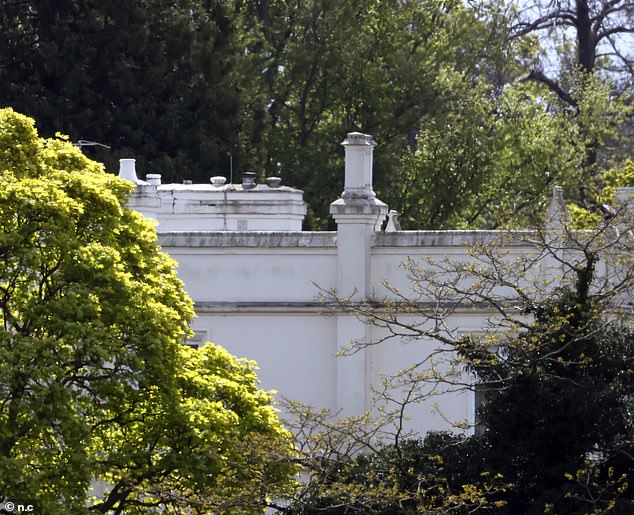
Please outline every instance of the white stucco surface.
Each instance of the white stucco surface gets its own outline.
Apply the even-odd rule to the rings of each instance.
[[[209,331],[209,340],[221,345],[237,356],[257,361],[259,367],[258,376],[264,389],[277,391],[281,395],[319,407],[336,408],[336,382],[335,329],[334,318],[322,317],[312,311],[281,309],[274,312],[269,309],[255,309],[251,308],[209,313],[202,309],[193,324],[194,329]]]

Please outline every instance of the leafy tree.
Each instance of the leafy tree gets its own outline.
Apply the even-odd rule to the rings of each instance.
[[[523,63],[528,72],[524,79],[541,84],[560,98],[562,110],[570,110],[577,115],[580,141],[585,147],[585,177],[574,197],[583,208],[596,210],[596,197],[602,186],[601,173],[603,169],[615,165],[614,159],[623,156],[623,149],[631,147],[631,113],[627,109],[632,100],[631,89],[634,79],[634,55],[631,50],[634,41],[632,27],[634,10],[629,0],[583,0],[552,2],[536,0],[531,3],[518,5],[510,34],[510,38],[533,37],[539,41],[543,51]],[[614,118],[615,111],[620,114]]]
[[[243,159],[304,189],[312,208],[309,223],[322,227],[328,222],[328,206],[340,189],[341,152],[338,145],[341,135],[352,129],[372,134],[379,143],[375,166],[375,188],[380,197],[401,213],[405,228],[517,227],[533,224],[547,201],[552,180],[564,185],[567,196],[594,210],[603,184],[602,169],[615,152],[627,113],[625,96],[615,97],[613,85],[598,70],[603,70],[602,57],[581,75],[573,65],[559,77],[556,89],[552,80],[527,82],[526,69],[530,66],[535,79],[544,47],[524,19],[536,11],[529,6],[520,14],[502,2],[471,3],[397,2],[361,3],[350,1],[337,4],[314,0],[295,4],[280,2],[240,2],[239,33],[246,52],[241,75],[248,78],[242,135]],[[597,17],[613,35],[628,33],[622,25],[614,26],[615,14],[608,6],[604,16]],[[615,9],[626,13],[626,8],[617,1]]]
[[[600,213],[600,192],[604,185],[604,171],[626,156],[628,126],[631,122],[631,54],[631,7],[628,2],[531,2],[482,14],[483,26],[497,25],[502,32],[508,28],[510,46],[493,39],[498,52],[503,50],[514,65],[475,70],[460,66],[441,68],[434,88],[436,99],[444,108],[421,116],[418,146],[411,152],[403,151],[402,173],[396,194],[388,197],[390,205],[402,213],[404,226],[434,228],[485,228],[534,226],[538,215],[547,202],[549,185],[554,180],[563,186],[568,197],[587,210]],[[559,59],[558,66],[547,64],[549,58]]]
[[[548,95],[538,102],[534,91],[522,86],[508,87],[498,96],[490,95],[488,84],[470,84],[470,80],[462,74],[453,72],[439,76],[437,81],[447,83],[445,91],[463,91],[461,95],[451,96],[446,101],[447,113],[423,118],[416,151],[403,158],[403,180],[399,186],[400,194],[393,207],[401,212],[403,221],[410,226],[433,229],[468,228],[529,227],[538,224],[553,183],[566,186],[566,190],[575,189],[581,179],[584,147],[570,135],[577,133],[577,126],[566,117],[553,115],[549,110]]]
[[[146,513],[149,508],[159,507],[177,513],[186,508],[193,513],[260,513],[272,499],[283,496],[293,489],[292,445],[288,434],[280,425],[269,393],[258,390],[254,364],[237,359],[212,343],[198,350],[179,347],[184,356],[175,364],[181,367],[174,376],[171,388],[156,386],[145,389],[123,415],[119,412],[110,412],[117,421],[95,427],[95,449],[102,457],[95,460],[95,477],[101,478],[113,487],[90,508],[100,513]]]
[[[574,73],[577,69],[587,73],[602,71],[613,75],[616,82],[620,84],[619,90],[624,91],[632,85],[634,56],[632,52],[632,4],[627,0],[566,0],[555,2],[536,0],[518,7],[511,34],[513,38],[534,35],[541,39],[546,50],[543,60],[534,61],[529,73],[529,78],[544,84],[568,104],[577,105],[570,88],[570,73]]]
[[[381,198],[402,213],[405,227],[494,227],[530,223],[547,198],[548,184],[555,174],[571,199],[596,211],[605,169],[619,164],[627,150],[631,57],[628,53],[631,7],[625,0],[522,4],[525,9],[513,10],[506,2],[434,2],[305,0],[301,2],[200,0],[123,2],[12,0],[0,6],[0,102],[37,117],[45,134],[60,128],[75,140],[92,140],[112,146],[110,152],[96,146],[85,150],[112,169],[120,156],[135,154],[142,170],[164,173],[165,180],[205,179],[212,174],[226,174],[231,159],[235,169],[256,169],[260,174],[281,175],[287,183],[304,189],[310,205],[308,226],[332,226],[327,206],[340,194],[342,158],[339,140],[352,129],[372,134],[380,145],[375,164],[375,189]],[[561,56],[561,66],[548,68],[542,56]],[[486,212],[494,197],[497,207]],[[530,85],[517,83],[530,77]]]
[[[58,130],[70,135],[73,141],[86,140],[111,146],[109,152],[100,147],[87,147],[86,151],[113,170],[119,158],[134,155],[143,171],[164,174],[165,179],[181,181],[182,177],[203,180],[229,169],[227,154],[237,142],[239,100],[232,73],[234,51],[232,19],[225,2],[212,0],[144,0],[140,2],[80,0],[53,2],[38,0],[15,0],[0,4],[0,105],[10,106],[37,119],[41,133],[51,136]]]
[[[578,283],[572,291],[564,289],[557,298],[532,307],[534,320],[518,338],[503,345],[503,351],[492,357],[491,353],[465,343],[461,349],[469,366],[476,373],[484,390],[491,389],[479,411],[480,422],[486,429],[478,441],[483,470],[496,471],[513,485],[501,498],[506,502],[505,513],[541,513],[548,507],[555,513],[575,513],[614,508],[621,512],[630,512],[634,505],[628,481],[634,469],[631,458],[632,444],[631,393],[634,386],[634,373],[632,369],[634,334],[627,327],[605,322],[601,308],[590,293],[591,284],[595,281],[595,263],[591,260],[578,270]],[[572,475],[593,466],[601,481],[615,480],[615,488],[598,496],[599,482],[592,481],[586,493],[582,484],[571,483]]]
[[[173,261],[158,250],[155,231],[147,220],[124,205],[134,185],[106,173],[63,138],[39,139],[31,119],[4,108],[0,113],[0,496],[35,501],[42,513],[147,513],[156,511],[201,513],[260,512],[268,497],[282,494],[291,484],[292,467],[287,463],[292,451],[288,433],[280,426],[271,404],[271,395],[258,389],[253,364],[240,361],[211,344],[197,353],[182,345],[194,309],[175,273]],[[90,499],[91,484],[97,488],[95,498]]]
[[[464,465],[471,456],[466,448],[464,437],[445,433],[430,433],[423,440],[404,439],[396,444],[367,446],[362,454],[344,454],[331,461],[323,458],[308,461],[311,478],[309,484],[291,504],[280,511],[291,514],[312,514],[323,513],[331,515],[355,513],[398,514],[429,513],[475,513],[479,508],[495,510],[504,503],[492,500],[494,494],[505,491],[506,485],[497,477],[479,477],[476,483],[454,487],[449,480],[447,463],[451,466],[457,461]],[[345,426],[335,426],[322,436],[325,442],[331,437],[335,428],[343,430]]]
[[[615,215],[615,210],[610,206],[615,206],[616,201],[615,196],[616,188],[627,187],[634,187],[634,161],[626,160],[623,166],[610,169],[603,173],[603,181],[605,185],[597,199],[601,204],[602,212],[591,212],[574,204],[568,204],[572,221],[572,226],[577,229],[591,229],[600,226],[602,219]]]
[[[296,3],[276,2],[241,3],[241,43],[247,50],[243,75],[250,78],[243,136],[244,158],[264,167],[267,174],[280,174],[289,182],[304,189],[312,210],[312,223],[323,227],[328,221],[328,207],[341,191],[342,154],[339,144],[342,135],[353,129],[372,134],[381,146],[375,161],[375,188],[382,199],[393,205],[398,205],[401,192],[400,159],[407,149],[416,147],[416,137],[423,117],[447,112],[441,99],[452,95],[435,79],[442,71],[456,68],[467,76],[486,75],[498,86],[504,73],[510,50],[505,38],[504,23],[497,7],[473,9],[460,2],[361,2],[354,0],[336,3],[320,0]]]

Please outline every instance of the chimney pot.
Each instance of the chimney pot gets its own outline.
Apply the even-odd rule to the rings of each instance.
[[[256,188],[256,173],[251,171],[245,171],[242,175],[242,186],[243,190],[248,190]]]
[[[373,184],[373,150],[376,144],[372,136],[356,132],[350,132],[342,143],[345,149],[345,178],[344,191],[342,195],[343,199],[356,200],[371,200],[376,197],[372,188]]]
[[[128,180],[136,184],[143,183],[138,178],[136,172],[135,161],[137,160],[130,158],[126,158],[124,159],[120,159],[120,168],[118,176],[120,178]]]
[[[226,182],[227,179],[223,176],[214,176],[210,178],[210,182],[211,182],[213,186],[218,187],[223,186]]]
[[[267,177],[266,179],[266,183],[268,187],[273,188],[279,188],[281,184],[282,180],[280,177],[273,176],[271,177]]]

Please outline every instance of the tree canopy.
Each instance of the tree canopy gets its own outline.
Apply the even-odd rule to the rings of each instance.
[[[376,141],[375,186],[378,196],[402,214],[404,228],[488,228],[532,225],[547,200],[549,188],[556,182],[565,187],[567,197],[595,215],[602,209],[598,196],[605,184],[604,173],[629,158],[632,136],[632,15],[630,2],[600,0],[515,2],[511,0],[485,0],[477,2],[318,0],[299,1],[149,0],[138,2],[79,0],[52,3],[35,0],[16,0],[0,5],[0,102],[36,117],[47,136],[60,128],[74,140],[94,140],[112,148],[90,147],[85,150],[112,170],[118,157],[137,156],[141,172],[163,173],[165,181],[188,179],[206,182],[211,175],[228,175],[231,163],[237,172],[254,169],[261,175],[280,175],[287,184],[304,189],[310,208],[306,227],[334,227],[327,208],[341,191],[343,158],[339,142],[351,130],[373,134]]]
[[[400,210],[403,204],[400,198],[405,181],[400,159],[417,148],[417,136],[429,120],[446,115],[455,105],[450,102],[482,75],[490,90],[500,86],[500,82],[514,64],[505,58],[512,54],[524,43],[506,42],[503,17],[496,5],[476,10],[457,2],[351,1],[336,3],[320,0],[310,0],[296,5],[285,2],[245,3],[242,12],[244,41],[247,51],[246,70],[250,77],[260,76],[247,92],[249,103],[247,140],[253,150],[262,149],[264,153],[249,158],[265,167],[267,174],[277,174],[305,189],[315,225],[322,226],[328,222],[328,205],[341,193],[343,160],[340,145],[342,135],[352,130],[372,134],[379,145],[375,154],[375,189],[380,198]],[[455,73],[464,77],[462,82],[442,80]],[[417,221],[423,225],[430,222],[420,215]],[[257,145],[258,138],[263,138],[264,145]],[[419,199],[427,192],[420,191]]]
[[[42,133],[51,137],[57,130],[68,134],[75,143],[81,140],[97,142],[112,148],[88,147],[87,152],[114,171],[119,158],[135,156],[145,173],[162,173],[166,179],[179,181],[185,178],[207,178],[229,168],[226,154],[237,142],[239,100],[231,71],[234,57],[232,22],[228,6],[222,1],[189,1],[145,0],[140,2],[80,0],[53,2],[38,0],[4,1],[0,6],[0,104],[34,117]]]
[[[155,231],[150,222],[124,205],[134,185],[109,174],[62,137],[39,139],[32,120],[9,109],[0,110],[0,399],[0,494],[3,498],[34,501],[43,513],[147,513],[156,509],[201,513],[260,512],[268,497],[278,495],[292,484],[293,469],[287,458],[293,454],[290,438],[277,419],[270,394],[259,390],[253,363],[240,361],[211,343],[196,353],[182,344],[193,312],[192,303],[175,273],[174,262],[158,249]]]

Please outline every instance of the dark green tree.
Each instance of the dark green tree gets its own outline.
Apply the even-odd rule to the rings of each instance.
[[[161,173],[169,180],[193,179],[206,180],[212,175],[224,173],[229,168],[227,155],[237,143],[239,100],[232,73],[234,58],[234,32],[230,9],[221,1],[160,0],[126,1],[64,0],[55,2],[17,0],[0,3],[0,103],[37,118],[41,133],[51,136],[58,130],[69,135],[74,142],[81,140],[95,141],[112,147],[109,151],[99,147],[90,147],[85,151],[105,164],[109,170],[116,171],[118,158],[135,156],[138,160],[141,173]]]
[[[625,326],[604,321],[602,311],[589,293],[595,272],[594,263],[588,261],[588,266],[579,271],[578,284],[574,290],[562,291],[555,301],[533,306],[531,311],[535,318],[529,329],[516,340],[504,346],[500,355],[492,360],[466,343],[462,351],[470,367],[478,376],[486,399],[479,410],[479,422],[483,427],[483,436],[475,437],[481,470],[475,472],[495,471],[513,486],[496,498],[505,501],[504,513],[594,513],[598,510],[613,510],[618,513],[628,513],[634,509],[634,496],[629,486],[634,469],[633,451],[634,421],[632,417],[634,382],[634,332]],[[454,472],[464,481],[464,475],[459,468]],[[590,476],[587,484],[577,480]]]
[[[312,209],[312,222],[319,227],[328,223],[328,205],[341,193],[343,156],[339,143],[347,132],[354,130],[372,134],[380,145],[375,162],[375,189],[382,199],[395,206],[400,203],[402,177],[400,160],[406,151],[415,148],[422,118],[447,112],[443,100],[452,94],[437,77],[448,70],[458,69],[470,78],[483,75],[497,86],[502,85],[512,61],[507,57],[514,52],[506,42],[504,19],[496,7],[478,9],[465,6],[460,2],[349,1],[336,3],[324,0],[311,0],[304,2],[243,2],[240,13],[242,44],[246,50],[243,76],[249,77],[242,132],[244,157],[267,174],[279,174],[288,182],[305,190]]]

